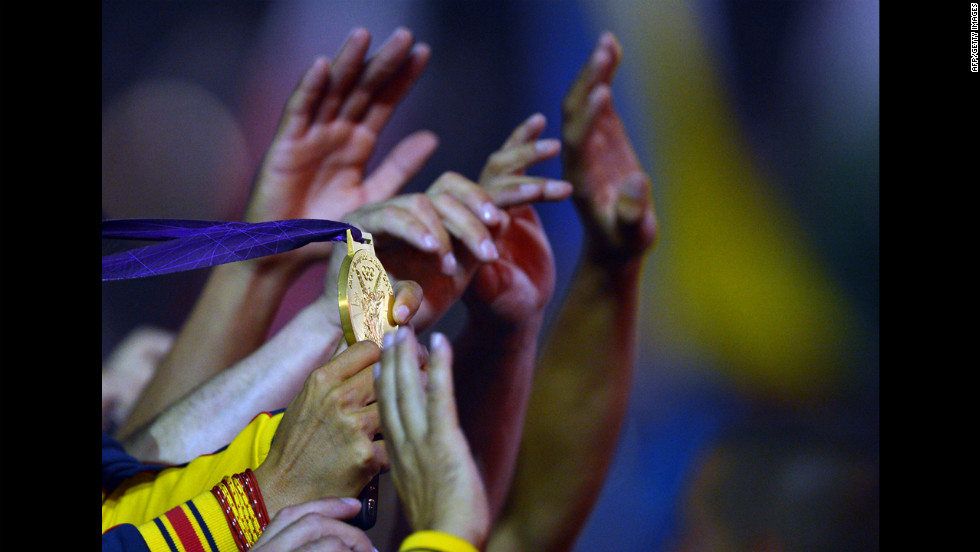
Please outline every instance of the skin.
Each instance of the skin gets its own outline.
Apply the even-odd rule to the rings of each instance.
[[[658,231],[650,194],[651,182],[641,168],[611,102],[610,83],[622,53],[613,36],[605,34],[565,99],[562,131],[564,176],[574,189],[573,198],[586,231],[582,260],[551,338],[544,348],[534,380],[511,492],[486,547],[491,550],[567,550],[572,545],[601,487],[625,412],[635,348],[636,296],[643,254],[656,242]],[[450,194],[464,209],[440,198],[439,219],[451,238],[465,244],[452,255],[457,265],[447,262],[443,241],[421,254],[430,267],[425,274],[449,283],[433,295],[441,300],[465,291],[472,312],[500,325],[521,328],[522,317],[513,315],[536,310],[539,297],[551,295],[546,284],[539,296],[529,292],[536,282],[549,280],[529,267],[550,265],[544,249],[525,257],[536,262],[513,263],[530,276],[531,285],[510,286],[500,259],[520,259],[522,248],[508,253],[500,238],[517,229],[533,235],[535,221],[512,205],[488,221],[482,209],[473,210],[475,194]],[[494,252],[480,245],[485,239],[468,216],[453,217],[453,213],[472,215],[494,237]],[[460,190],[468,187],[456,174],[442,182],[443,189]],[[479,465],[479,448],[495,441],[483,436],[473,441],[474,466]],[[315,481],[293,476],[271,480],[270,489],[277,489],[279,481],[303,481],[308,489]],[[482,544],[480,533],[471,528],[462,530],[474,544]],[[418,367],[403,361],[402,372],[419,378]],[[421,419],[418,403],[405,419]],[[335,389],[340,384],[318,386],[322,390]],[[525,368],[534,363],[526,359],[517,363]],[[504,439],[514,439],[515,432],[502,433]],[[349,373],[351,378],[360,375],[364,368]],[[358,350],[362,361],[372,355]],[[464,275],[472,269],[471,284]],[[441,312],[432,308],[433,321]],[[412,520],[428,518],[412,513]],[[461,411],[460,428],[466,425]],[[409,506],[416,513],[425,508]],[[487,516],[491,510],[488,491]],[[407,499],[423,505],[425,500]],[[469,504],[479,512],[480,504]]]
[[[433,334],[431,343],[428,385],[423,385],[418,357],[418,344],[411,329],[406,326],[393,335],[388,336],[377,372],[376,386],[382,426],[392,462],[392,475],[412,530],[435,530],[454,535],[469,542],[478,549],[482,548],[489,532],[490,514],[483,482],[458,421],[454,396],[452,348],[443,334]]]
[[[287,101],[277,132],[259,169],[244,218],[248,222],[302,218],[337,220],[360,205],[390,197],[416,175],[438,145],[434,134],[423,131],[410,135],[393,148],[372,174],[364,174],[378,136],[398,103],[421,74],[431,54],[427,45],[417,44],[407,29],[397,29],[373,58],[365,59],[371,36],[363,29],[355,29],[334,59],[317,58]],[[126,439],[169,405],[217,373],[252,353],[266,338],[283,295],[304,269],[328,256],[333,244],[316,244],[285,254],[215,267],[171,349],[140,396],[130,417],[119,428],[118,436]]]
[[[492,551],[532,550],[543,551],[569,550],[595,502],[607,472],[625,414],[636,348],[636,322],[639,281],[643,256],[657,241],[658,228],[650,195],[652,184],[640,165],[620,119],[613,106],[610,85],[622,52],[614,36],[606,32],[569,90],[563,104],[562,139],[563,176],[574,186],[573,200],[585,231],[583,251],[569,290],[545,344],[535,372],[511,491],[486,548]]]
[[[420,330],[429,327],[460,297],[481,263],[503,262],[497,249],[487,250],[484,244],[493,239],[490,225],[509,226],[508,217],[496,203],[506,207],[523,202],[564,198],[571,192],[570,184],[516,174],[527,166],[558,153],[553,141],[536,140],[543,128],[544,118],[536,114],[517,127],[502,147],[489,159],[502,158],[506,161],[483,173],[481,185],[454,173],[445,173],[423,194],[406,195],[363,206],[343,219],[374,235],[378,257],[390,271],[397,297],[389,312],[398,325],[411,323]],[[324,294],[303,310],[266,343],[245,358],[215,376],[166,409],[154,421],[123,441],[127,451],[143,460],[179,463],[213,451],[230,441],[257,412],[281,409],[299,392],[310,373],[326,362],[335,351],[344,349],[336,295],[336,280],[345,251],[338,248],[331,257]],[[509,333],[510,345],[499,349],[525,355],[528,335],[536,335],[537,327]],[[209,418],[207,431],[189,431],[187,420]],[[502,490],[495,490],[494,496],[502,496]]]
[[[274,517],[258,540],[249,550],[256,552],[298,552],[302,551],[333,552],[372,552],[374,549],[367,535],[361,530],[341,521],[355,516],[360,511],[360,502],[350,498],[324,498],[284,508]]]
[[[383,442],[372,439],[381,430],[373,384],[373,366],[380,358],[380,350],[372,341],[356,342],[310,375],[303,388],[286,409],[267,457],[255,471],[256,478],[265,498],[270,515],[291,504],[297,504],[325,496],[355,496],[373,476],[388,466],[388,459]]]
[[[168,331],[152,327],[139,327],[128,334],[112,352],[103,364],[102,377],[102,399],[103,407],[102,426],[104,431],[111,431],[127,418],[133,407],[141,389],[145,386],[162,360],[173,344],[174,335]]]
[[[329,360],[343,338],[334,285],[332,297],[323,295],[296,315],[275,336],[246,358],[213,377],[188,395],[169,407],[150,424],[122,443],[128,453],[145,461],[181,463],[218,449],[231,441],[256,413],[277,410],[287,406],[300,391],[310,375]],[[393,284],[394,297],[390,314],[398,324],[407,324],[421,304],[422,289],[415,282],[405,281]],[[209,419],[207,427],[189,422],[201,419]],[[200,427],[199,432],[188,428]]]

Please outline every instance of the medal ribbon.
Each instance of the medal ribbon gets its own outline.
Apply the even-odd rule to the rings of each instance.
[[[190,270],[287,252],[313,242],[334,241],[346,241],[346,231],[351,230],[353,240],[362,241],[361,230],[346,223],[314,219],[295,219],[254,223],[167,219],[110,219],[102,221],[102,238],[153,241],[162,242],[102,257],[102,281],[137,278]]]

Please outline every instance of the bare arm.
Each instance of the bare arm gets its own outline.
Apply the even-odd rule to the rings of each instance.
[[[250,355],[230,368],[218,374],[169,407],[149,424],[122,442],[127,452],[142,460],[181,463],[214,451],[228,443],[257,413],[285,408],[302,388],[310,373],[328,361],[337,349],[342,335],[335,287],[333,295],[324,294],[301,311],[271,339]],[[400,324],[407,323],[417,310],[421,300],[421,290],[414,282],[397,282],[395,286],[395,300],[391,306],[393,319]],[[194,424],[199,420],[208,420],[206,425]]]
[[[467,324],[456,340],[458,393],[460,422],[467,435],[485,481],[491,515],[495,517],[502,507],[511,482],[538,349],[537,345],[546,307],[555,286],[554,263],[550,245],[535,211],[525,203],[527,191],[541,190],[541,199],[556,200],[567,197],[572,191],[570,183],[525,176],[526,167],[559,153],[560,145],[557,140],[539,139],[547,121],[536,113],[517,126],[499,150],[490,156],[480,178],[480,187],[503,208],[496,222],[488,228],[498,254],[496,258],[477,267],[463,297],[468,310]]]
[[[274,139],[259,171],[244,219],[249,222],[298,218],[338,219],[365,203],[388,198],[415,175],[437,146],[435,137],[426,131],[412,134],[397,145],[371,175],[363,175],[378,136],[396,105],[422,72],[430,54],[427,46],[414,43],[411,33],[399,28],[373,58],[365,60],[370,37],[363,28],[355,30],[332,63],[322,57],[314,62],[288,101]],[[218,372],[246,357],[265,340],[284,293],[306,267],[329,256],[330,244],[315,244],[281,255],[215,267],[171,349],[144,390],[129,419],[120,427],[119,437],[127,437],[169,405]]]
[[[582,258],[544,348],[534,378],[516,470],[509,498],[487,549],[511,552],[517,550],[549,551],[570,549],[596,499],[604,481],[625,414],[635,356],[638,289],[643,255],[656,241],[658,230],[650,195],[651,184],[636,156],[611,101],[610,83],[622,53],[613,35],[605,34],[565,98],[562,127],[564,176],[574,187],[573,198],[585,230]]]

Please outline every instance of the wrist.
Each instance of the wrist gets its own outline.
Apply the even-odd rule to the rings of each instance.
[[[502,316],[496,313],[492,309],[485,306],[478,307],[472,304],[467,304],[468,312],[466,329],[464,333],[474,334],[483,336],[492,335],[498,340],[510,338],[517,338],[524,335],[537,335],[543,323],[545,312],[545,308],[534,308],[518,316]]]
[[[273,473],[272,464],[269,457],[265,461],[254,470],[254,479],[263,497],[265,509],[270,520],[275,518],[279,511],[292,504],[297,503],[284,494],[277,483],[277,479]]]
[[[298,251],[288,251],[288,252],[265,256],[225,265],[236,270],[237,276],[258,286],[287,288],[293,282],[312,264],[312,259]]]

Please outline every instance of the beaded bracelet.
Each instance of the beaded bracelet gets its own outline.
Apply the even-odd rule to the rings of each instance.
[[[268,513],[254,474],[250,468],[244,472],[225,478],[212,488],[211,492],[215,496],[222,508],[236,544],[241,552],[247,552],[254,543],[258,540],[270,521]]]
[[[235,475],[245,490],[247,496],[253,509],[260,527],[260,531],[264,531],[270,521],[268,513],[254,474],[251,469],[247,469],[244,473]]]
[[[228,501],[221,489],[220,483],[211,489],[211,493],[215,496],[222,508],[231,531],[232,536],[238,548],[241,552],[247,552],[250,546],[247,543],[244,534],[239,525],[232,511]]]
[[[221,483],[224,487],[234,514],[246,538],[246,542],[250,547],[254,542],[258,540],[260,533],[254,514],[243,489],[240,485],[237,480],[231,477],[225,477]]]

